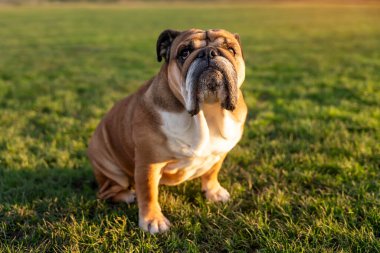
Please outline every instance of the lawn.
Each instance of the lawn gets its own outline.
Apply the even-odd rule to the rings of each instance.
[[[100,7],[87,6],[43,7],[0,7],[0,252],[170,252],[174,251],[185,252],[380,252],[380,6],[298,5],[257,5],[185,7],[175,4],[166,10],[163,4],[155,7],[138,6]],[[155,42],[160,32],[166,28],[185,29],[190,27],[207,28],[224,28],[240,34],[245,52],[247,78],[242,88],[250,110],[243,138],[224,163],[220,177],[221,184],[230,191],[233,200],[225,204],[211,204],[206,202],[201,192],[199,179],[174,187],[160,187],[160,201],[164,213],[174,225],[168,233],[153,236],[138,229],[137,205],[117,204],[96,200],[97,186],[85,153],[89,138],[101,118],[114,102],[132,92],[157,72],[160,66],[155,57]]]

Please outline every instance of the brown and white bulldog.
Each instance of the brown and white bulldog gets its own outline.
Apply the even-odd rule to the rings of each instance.
[[[134,201],[136,191],[139,210],[139,224],[142,229],[151,233],[163,232],[169,229],[170,223],[162,213],[158,200],[158,188],[160,184],[175,185],[201,176],[202,188],[207,199],[211,201],[226,201],[231,197],[218,181],[218,173],[227,154],[241,138],[247,110],[240,88],[245,78],[245,65],[238,35],[224,30],[207,30],[191,29],[183,32],[168,30],[163,31],[157,40],[157,61],[165,60],[158,74],[150,80],[135,93],[116,103],[99,124],[90,141],[88,154],[94,169],[95,176],[100,188],[98,194],[99,198],[130,203]]]

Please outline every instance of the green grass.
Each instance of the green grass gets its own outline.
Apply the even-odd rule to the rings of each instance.
[[[100,252],[206,252],[229,252],[380,252],[380,6],[365,7],[261,5],[230,8],[218,7],[182,8],[179,4],[167,10],[160,8],[88,8],[84,7],[2,8],[0,12],[0,252],[73,252],[77,251]],[[243,139],[227,158],[219,180],[231,192],[233,200],[226,204],[208,204],[202,196],[199,180],[190,181],[177,187],[160,187],[160,201],[164,213],[174,224],[169,233],[152,236],[138,229],[137,205],[115,204],[97,200],[95,196],[97,187],[85,152],[88,140],[102,116],[115,101],[129,94],[158,71],[160,64],[155,61],[155,44],[158,34],[165,28],[185,29],[190,27],[209,28],[223,28],[240,33],[245,51],[247,79],[243,87],[249,112]]]

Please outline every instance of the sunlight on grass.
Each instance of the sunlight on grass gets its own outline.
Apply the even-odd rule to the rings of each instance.
[[[0,8],[0,199],[0,251],[58,252],[126,252],[206,252],[237,251],[244,252],[258,250],[266,252],[380,252],[380,25],[379,7],[289,6],[256,5],[252,6],[187,8],[177,5],[170,8],[99,8]],[[199,179],[174,187],[160,187],[160,201],[164,212],[174,225],[171,231],[162,235],[152,236],[138,230],[137,205],[115,204],[96,200],[96,184],[85,153],[89,137],[104,114],[117,100],[131,93],[158,71],[160,64],[156,62],[155,45],[158,34],[166,28],[185,29],[190,27],[209,28],[223,28],[241,34],[248,74],[242,90],[250,110],[243,139],[227,158],[220,176],[222,185],[231,191],[233,200],[225,204],[207,204],[201,192]]]

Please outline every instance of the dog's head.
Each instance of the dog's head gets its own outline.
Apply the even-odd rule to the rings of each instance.
[[[222,108],[229,110],[234,110],[238,99],[238,90],[245,78],[245,66],[239,36],[224,30],[207,30],[192,29],[182,32],[171,30],[166,30],[162,32],[157,41],[157,57],[158,61],[164,59],[167,65],[167,73],[169,85],[174,94],[184,105],[187,111],[192,115],[196,115],[200,110],[202,103],[212,103],[219,102]]]

